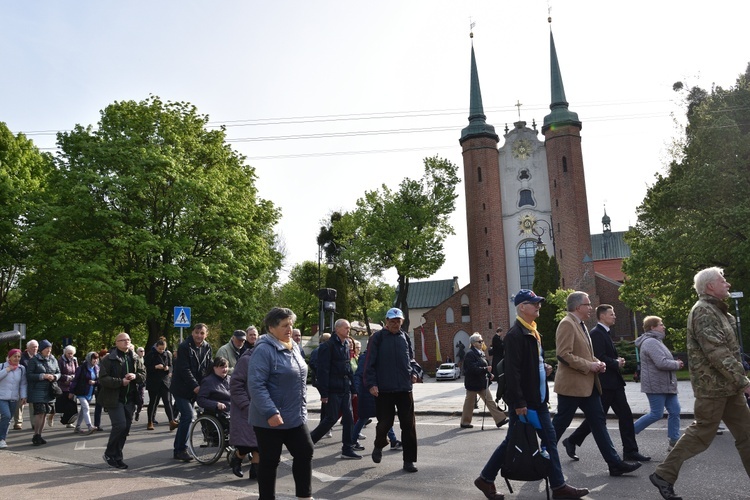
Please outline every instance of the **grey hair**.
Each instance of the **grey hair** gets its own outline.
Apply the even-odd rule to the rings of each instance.
[[[282,321],[287,319],[291,319],[292,325],[296,320],[296,315],[291,309],[285,308],[273,307],[267,314],[264,319],[264,323],[267,329],[269,329],[272,327],[277,327]]]
[[[74,356],[76,354],[76,350],[75,346],[71,345],[66,345],[63,351],[65,353],[71,352]]]
[[[694,277],[694,288],[698,294],[704,294],[708,284],[724,276],[724,269],[717,267],[711,267],[699,271]]]
[[[27,341],[26,347],[28,348],[32,346],[32,345],[36,345],[38,348],[39,344],[38,341],[37,341],[33,339],[28,342]]]
[[[341,318],[337,320],[336,321],[334,324],[334,328],[337,328],[341,326],[345,323],[349,323],[348,320],[344,319],[345,318]]]
[[[581,305],[584,299],[588,297],[588,293],[580,291],[575,291],[570,294],[567,298],[566,303],[568,313],[569,312],[575,311],[577,307]]]
[[[483,338],[481,334],[477,332],[475,332],[475,333],[471,335],[470,340],[471,343],[482,341],[483,341]]]
[[[248,333],[252,330],[255,330],[256,334],[258,333],[258,330],[256,326],[252,325],[251,325],[246,328],[245,332]]]

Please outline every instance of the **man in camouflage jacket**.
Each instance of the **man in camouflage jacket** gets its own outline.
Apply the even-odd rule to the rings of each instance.
[[[687,347],[691,382],[695,397],[695,421],[686,429],[685,433],[663,462],[650,477],[652,483],[659,488],[661,495],[666,499],[681,498],[674,494],[673,485],[677,479],[683,462],[706,450],[714,438],[722,419],[732,434],[746,472],[750,477],[750,410],[745,396],[750,396],[750,382],[743,367],[737,336],[735,318],[729,313],[725,299],[729,297],[730,284],[724,278],[722,268],[712,267],[698,272],[694,279],[694,285],[699,298],[689,314],[687,324]]]

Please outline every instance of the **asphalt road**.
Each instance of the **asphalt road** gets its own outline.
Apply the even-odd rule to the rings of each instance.
[[[172,434],[163,423],[154,431],[145,431],[145,422],[135,423],[125,449],[125,461],[131,466],[126,472],[108,468],[101,459],[107,436],[106,432],[80,437],[59,424],[44,433],[49,444],[39,447],[31,446],[31,431],[10,431],[8,449],[0,451],[0,499],[63,494],[81,500],[91,498],[258,498],[257,482],[233,477],[224,460],[210,466],[172,460]],[[364,430],[366,451],[362,460],[339,460],[341,425],[334,426],[334,438],[322,440],[315,448],[313,494],[317,500],[402,498],[409,499],[483,499],[482,495],[472,484],[491,452],[505,436],[505,430],[495,428],[488,418],[484,431],[480,430],[481,420],[475,417],[473,429],[459,429],[456,417],[447,415],[418,416],[419,472],[412,474],[401,471],[401,453],[385,450],[381,464],[374,464],[370,457],[375,430],[373,424]],[[654,459],[632,474],[620,477],[610,477],[591,437],[579,450],[580,462],[574,462],[563,456],[563,470],[570,484],[591,489],[589,499],[659,499],[658,493],[647,477],[667,454],[666,420],[662,420],[639,435],[640,450]],[[750,483],[734,447],[732,437],[728,432],[716,438],[708,450],[684,465],[676,491],[687,499],[750,499]],[[510,496],[502,479],[497,479],[498,490],[510,498],[544,498],[543,483],[513,483],[514,494]],[[283,454],[277,484],[277,499],[294,498],[290,456]],[[615,421],[608,421],[609,429],[617,449],[621,449]],[[310,425],[317,425],[317,414],[312,414]],[[682,428],[690,424],[690,420],[682,420]],[[110,427],[106,415],[102,424]]]

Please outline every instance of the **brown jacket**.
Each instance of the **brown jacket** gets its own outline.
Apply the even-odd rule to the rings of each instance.
[[[579,318],[569,312],[566,317],[560,322],[556,331],[556,354],[559,361],[555,380],[554,389],[557,394],[576,397],[587,397],[591,395],[595,386],[601,395],[601,387],[598,375],[590,370],[590,363],[598,360],[594,355],[590,337],[581,327]]]

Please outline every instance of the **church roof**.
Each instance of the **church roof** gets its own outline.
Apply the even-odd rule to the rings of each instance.
[[[456,290],[454,289],[455,279],[423,281],[419,282],[410,282],[407,297],[407,303],[410,309],[432,308],[453,295]]]
[[[544,121],[542,129],[543,133],[551,127],[563,125],[573,125],[581,128],[582,124],[579,119],[577,113],[570,111],[566,100],[563,82],[555,47],[552,31],[550,29],[550,54],[551,76],[551,103],[550,105],[551,113],[544,117]]]
[[[460,141],[461,142],[473,137],[490,137],[499,143],[499,138],[493,126],[486,123],[486,117],[484,114],[481,93],[473,43],[472,42],[471,55],[471,73],[470,96],[470,106],[469,125],[462,130]]]
[[[607,232],[600,234],[595,234],[591,235],[592,252],[594,261],[608,259],[625,258],[631,256],[631,251],[624,239],[625,230],[620,232]]]

